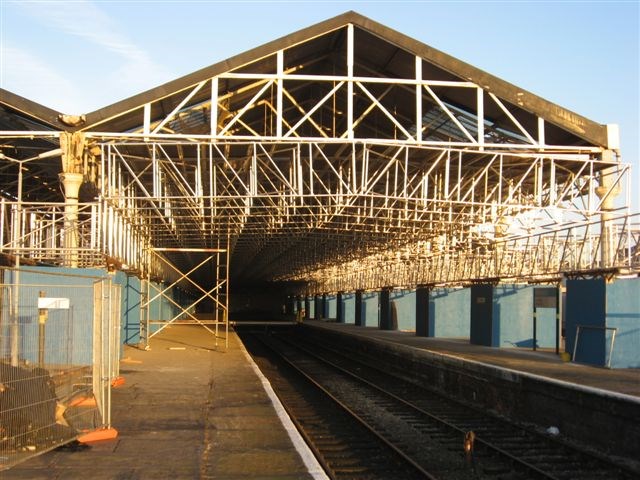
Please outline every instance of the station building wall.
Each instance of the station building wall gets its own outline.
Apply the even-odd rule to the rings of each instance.
[[[348,293],[343,295],[344,315],[344,322],[350,324],[355,324],[355,293]]]
[[[608,283],[603,278],[567,280],[566,311],[566,351],[570,353],[573,361],[601,366],[609,365],[613,368],[640,368],[640,278],[618,279]],[[613,333],[611,328],[617,328],[612,351],[611,346]],[[577,344],[576,339],[579,325],[580,331]]]
[[[516,347],[533,348],[533,304],[534,286],[515,284],[502,284],[495,286],[484,284],[479,284],[470,287],[470,342],[474,344],[496,347]],[[537,336],[536,342],[538,348],[555,346],[555,309],[538,309]]]
[[[430,291],[429,298],[429,327],[428,336],[433,337],[446,338],[459,337],[468,338],[470,326],[470,304],[471,298],[469,289],[442,288],[436,288]]]
[[[121,303],[122,301],[121,310],[122,317],[121,326],[121,338],[124,344],[138,344],[140,340],[139,331],[141,296],[141,283],[140,279],[134,276],[129,276],[119,271],[116,275],[115,281],[122,286]]]
[[[337,316],[337,299],[335,295],[327,295],[326,299],[325,312],[324,318],[333,319],[335,320]]]
[[[307,318],[311,319],[315,318],[315,297],[311,296],[307,296],[307,307],[308,305],[307,312]]]
[[[122,272],[117,272],[113,281],[122,287],[121,300],[121,337],[122,343],[134,345],[140,342],[139,332],[140,328],[141,300],[143,295],[141,279],[128,275]],[[168,287],[163,283],[151,282],[150,294],[149,315],[150,320],[159,320],[170,321],[180,310],[176,303],[183,306],[191,302],[180,292],[174,288],[167,291],[162,295],[158,293]],[[150,333],[157,331],[162,325],[152,324],[150,328]]]
[[[610,339],[611,332],[608,332],[605,344],[607,349],[606,356],[611,355],[610,364],[612,368],[640,368],[640,278],[631,278],[629,279],[619,279],[606,286],[606,326],[617,329],[612,351],[608,350],[611,344]]]
[[[518,347],[533,348],[533,324],[534,286],[514,284],[511,285],[499,285],[494,288],[493,301],[493,333],[496,345],[502,347]],[[556,312],[555,308],[537,308],[537,315],[536,342],[538,348],[554,347],[556,330],[555,325],[555,318]]]
[[[415,290],[393,290],[390,294],[390,300],[395,306],[397,317],[397,330],[406,331],[415,331],[415,319],[416,297]]]
[[[317,319],[321,319],[323,316],[323,301],[322,296],[317,295],[313,297],[313,301],[314,307],[313,309],[314,315],[312,318]]]
[[[370,327],[379,327],[379,292],[363,292],[362,299],[363,297],[363,310],[365,317],[365,321],[363,326]]]

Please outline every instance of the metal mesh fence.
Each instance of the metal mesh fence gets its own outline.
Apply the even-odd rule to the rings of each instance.
[[[85,432],[109,426],[110,420],[110,383],[118,375],[119,345],[119,288],[111,286],[111,279],[35,271],[0,269],[0,471],[33,456],[40,454],[73,440]]]

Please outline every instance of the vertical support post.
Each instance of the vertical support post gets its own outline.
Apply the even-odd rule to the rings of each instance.
[[[314,314],[315,320],[319,320],[322,318],[322,314],[323,306],[322,299],[319,295],[314,295]]]
[[[64,263],[66,267],[78,268],[78,195],[83,178],[84,153],[86,145],[84,134],[80,132],[70,133],[63,131],[60,135],[60,145],[62,161],[62,173],[57,174],[64,189],[65,206],[64,211]]]
[[[613,215],[611,212],[615,209],[614,200],[619,194],[621,189],[619,185],[614,185],[614,169],[609,168],[600,172],[599,185],[596,189],[596,194],[601,200],[601,204],[600,208],[601,214],[600,248],[601,258],[601,268],[606,268],[613,265],[616,253],[614,249],[616,244],[613,234],[613,229],[610,223]],[[602,159],[608,161],[613,161],[614,152],[610,150],[606,150],[602,155]]]
[[[321,318],[326,319],[329,317],[329,304],[328,300],[327,295],[325,292],[323,295],[322,293],[321,304]]]
[[[78,203],[79,189],[83,180],[83,175],[80,173],[65,172],[58,175],[63,185],[65,200],[64,233],[64,264],[69,267],[78,268]]]
[[[284,69],[284,53],[282,49],[277,52],[277,98],[276,113],[277,117],[276,124],[276,137],[281,138],[282,136],[283,113],[283,109]]]
[[[544,173],[544,162],[542,157],[541,157],[537,166],[535,176],[536,181],[535,190],[535,204],[538,206],[542,206],[543,200],[542,202],[543,195]],[[591,210],[591,207],[588,208]]]
[[[144,344],[143,346],[146,351],[150,348],[149,344],[150,330],[150,311],[151,307],[150,303],[151,295],[151,274],[149,270],[146,281],[144,291],[145,299],[144,322],[144,329],[145,333]]]
[[[353,78],[354,72],[354,28],[353,24],[348,24],[347,29],[347,109],[347,138],[351,140],[354,138],[353,124],[354,116],[353,100],[354,90],[354,82]]]
[[[38,322],[39,332],[38,341],[39,339],[38,359],[38,363],[39,367],[44,368],[44,364],[46,337],[45,339],[46,331],[46,323],[48,311],[44,308],[39,308]],[[39,298],[44,298],[47,294],[43,291],[39,291]]]
[[[3,251],[3,247],[5,243],[4,241],[5,223],[6,219],[5,218],[5,199],[1,197],[0,202],[0,251]]]
[[[561,299],[561,284],[558,284],[556,291],[556,302],[555,325],[555,352],[558,356],[560,352],[560,317],[561,307],[560,303]]]
[[[227,238],[225,252],[226,267],[225,272],[225,309],[224,313],[225,329],[225,348],[228,349],[229,337],[229,269],[230,257],[229,253],[230,245],[230,232],[228,229],[227,234]]]
[[[358,289],[355,293],[355,326],[362,326],[366,325],[366,320],[365,316],[366,312],[364,303],[363,298],[363,291]]]
[[[533,351],[537,351],[537,306],[535,302],[534,301],[533,312]]]
[[[478,140],[479,147],[482,152],[485,141],[484,124],[484,90],[478,87],[477,92],[477,122]]]
[[[306,295],[304,300],[305,306],[305,313],[304,318],[305,320],[309,320],[310,318],[310,311],[311,301],[309,297],[307,296]]]
[[[213,77],[211,80],[211,96],[210,119],[210,132],[211,136],[216,137],[218,130],[218,92],[219,84],[218,77]]]
[[[22,238],[20,226],[21,224],[20,219],[22,214],[21,209],[23,182],[23,167],[21,162],[18,169],[18,189],[17,202],[13,210],[12,227],[12,247],[16,249],[14,253],[15,257],[14,265],[15,269],[12,275],[13,291],[11,306],[10,346],[11,366],[18,366],[19,360],[19,336],[20,332],[19,325],[20,276],[20,265]]]
[[[295,299],[296,298],[289,295],[286,300],[285,305],[285,313],[288,315],[295,314],[296,304]]]
[[[430,336],[430,321],[431,323],[429,308],[429,300],[430,288],[427,286],[419,286],[416,290],[416,306],[415,313],[416,317],[415,320],[416,324],[415,328],[416,330],[416,336],[426,337]]]
[[[450,172],[451,150],[447,148],[447,153],[445,161],[444,184],[444,198],[448,200],[449,194],[449,188]]]
[[[145,250],[148,264],[145,277],[140,279],[140,321],[139,340],[144,350],[149,350],[150,326],[150,312],[151,266],[154,262],[156,254],[148,245]]]
[[[143,134],[145,135],[149,135],[150,131],[150,126],[151,120],[150,122],[151,114],[151,105],[150,103],[146,103],[143,107]],[[150,139],[146,136],[143,140],[147,141]]]
[[[343,292],[338,292],[336,298],[336,319],[337,323],[344,323],[345,321],[345,311],[343,297]]]
[[[415,68],[416,84],[415,88],[416,96],[416,142],[421,143],[422,141],[422,93],[423,89],[422,84],[422,58],[416,55],[415,60]]]
[[[220,257],[220,239],[218,235],[217,242],[216,263],[216,267],[215,281],[218,286],[220,283],[221,258]],[[219,314],[220,306],[214,302],[215,314],[215,347],[217,348],[218,344],[219,328],[220,321]]]
[[[92,378],[93,393],[95,397],[96,403],[104,425],[104,404],[105,400],[104,393],[104,388],[103,349],[103,320],[104,310],[102,307],[102,294],[103,282],[99,280],[94,283],[93,288],[93,345]]]
[[[389,287],[385,287],[380,291],[379,303],[380,313],[379,330],[391,330],[392,319],[391,318],[391,305],[390,296],[391,290]]]
[[[550,174],[549,186],[549,202],[550,206],[554,206],[556,204],[557,200],[556,176],[556,166],[555,162],[552,158],[550,161],[550,166],[549,170]]]
[[[493,302],[494,286],[491,284],[475,284],[471,286],[470,305],[470,344],[474,345],[495,346],[499,346],[494,343],[493,326]]]
[[[545,135],[545,122],[543,118],[539,117],[538,118],[538,142],[540,147],[544,146],[546,142]]]
[[[114,379],[112,376],[112,364],[113,360],[112,356],[113,348],[113,317],[111,308],[112,306],[111,301],[112,285],[111,278],[103,282],[103,286],[101,302],[101,309],[107,311],[106,318],[103,317],[106,322],[106,327],[103,323],[103,332],[106,333],[106,359],[103,351],[103,378],[106,378],[106,400],[103,413],[104,423],[107,428],[111,428],[111,383]],[[105,342],[103,337],[103,347]]]

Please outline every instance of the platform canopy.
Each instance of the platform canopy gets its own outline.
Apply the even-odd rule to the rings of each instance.
[[[617,129],[592,121],[356,13],[349,12],[304,29],[112,105],[79,117],[64,116],[3,90],[0,105],[2,195],[7,201],[65,203],[58,176],[61,170],[83,174],[80,202],[92,206],[78,215],[87,249],[105,254],[136,272],[150,269],[145,251],[151,248],[230,248],[232,282],[253,284],[265,281],[294,282],[317,291],[461,281],[506,276],[522,278],[557,274],[564,270],[604,268],[598,246],[583,257],[590,222],[600,221],[602,212],[616,213],[610,204],[627,177],[628,166],[619,162]],[[33,221],[62,214],[22,204],[23,211],[33,211]],[[56,263],[56,248],[45,246],[43,237],[41,260]],[[195,261],[185,252],[170,255],[174,262],[188,264]],[[568,241],[582,224],[579,244]],[[15,183],[18,166],[24,170],[21,185]],[[613,252],[607,262],[620,262]],[[99,257],[87,255],[89,264]]]

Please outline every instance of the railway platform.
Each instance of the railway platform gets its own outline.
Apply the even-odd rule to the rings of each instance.
[[[349,351],[366,363],[373,362],[411,379],[415,383],[428,386],[456,400],[536,428],[557,430],[565,438],[595,449],[608,455],[637,459],[640,455],[640,369],[608,369],[562,361],[553,351],[536,351],[512,348],[499,348],[471,345],[467,339],[444,339],[417,337],[414,332],[390,331],[333,322],[313,320],[304,322],[304,329],[307,336],[330,347]]]
[[[273,403],[274,396],[249,357],[235,333],[230,332],[228,350],[223,339],[216,348],[214,338],[200,326],[175,325],[166,328],[152,340],[148,351],[126,346],[120,368],[126,384],[113,390],[112,425],[119,432],[116,440],[97,442],[84,449],[59,449],[43,454],[0,474],[3,480],[25,480],[82,478],[105,479],[242,479],[253,480],[277,478],[282,479],[326,478],[278,403]]]
[[[152,340],[149,352],[126,345],[120,369],[126,383],[113,391],[112,425],[120,433],[115,440],[95,443],[84,449],[61,449],[46,453],[2,473],[2,479],[56,479],[85,477],[89,473],[95,479],[197,478],[256,480],[270,478],[286,479],[327,478],[311,454],[270,390],[270,386],[255,367],[235,333],[230,332],[228,349],[224,348],[224,338],[216,348],[212,336],[197,325],[172,325]],[[496,348],[470,345],[467,340],[416,337],[413,332],[383,331],[375,328],[310,320],[303,327],[359,341],[373,342],[404,359],[416,355],[420,362],[435,358],[450,372],[457,368],[465,370],[463,383],[475,381],[491,369],[496,388],[519,389],[522,385],[516,377],[525,376],[547,385],[555,385],[565,389],[552,392],[529,385],[521,390],[539,410],[547,398],[557,397],[572,410],[571,402],[579,402],[592,414],[589,422],[594,428],[613,400],[625,400],[624,406],[616,406],[613,410],[627,417],[636,415],[640,405],[640,370],[612,370],[564,362],[554,352]],[[532,410],[519,396],[506,399],[505,390],[492,392],[491,400],[518,405],[521,410]],[[603,437],[608,429],[619,437],[621,431],[615,422],[625,419],[607,419],[611,426],[597,429]],[[591,397],[607,401],[602,412],[596,412],[598,405],[589,403]],[[558,424],[563,432],[576,423],[564,412],[566,423]],[[626,437],[636,438],[635,430],[627,428]],[[575,398],[567,394],[571,389],[583,395]],[[550,410],[559,410],[556,406],[549,405]],[[619,452],[625,457],[633,452]],[[275,326],[264,323],[264,329]]]
[[[414,332],[381,330],[374,327],[366,327],[320,320],[306,320],[305,325],[339,332],[343,334],[366,338],[389,344],[402,345],[429,352],[444,357],[461,359],[465,361],[491,365],[500,369],[511,370],[562,382],[566,382],[580,386],[637,397],[640,403],[640,369],[610,369],[563,361],[553,350],[517,348],[507,348],[489,347],[470,344],[468,339],[450,338],[417,337]]]

